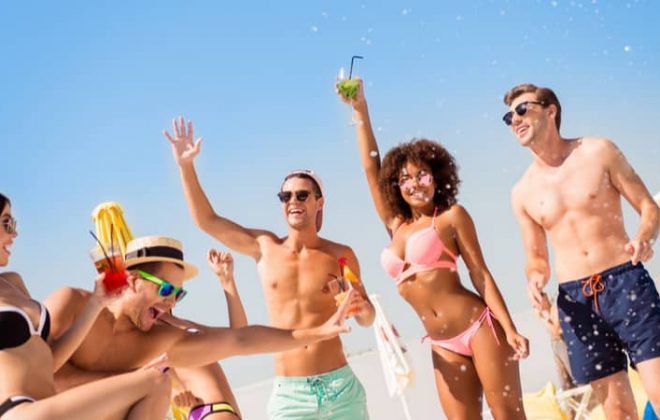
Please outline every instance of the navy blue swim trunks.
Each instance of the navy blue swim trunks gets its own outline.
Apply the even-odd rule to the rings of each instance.
[[[642,264],[633,265],[628,262],[585,278],[560,284],[557,302],[561,327],[568,349],[571,371],[577,383],[584,384],[613,374],[627,368],[629,358],[633,365],[660,356],[660,298],[654,283],[649,274]]]

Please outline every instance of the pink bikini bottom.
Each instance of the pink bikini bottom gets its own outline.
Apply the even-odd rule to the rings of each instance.
[[[473,355],[471,344],[472,339],[485,319],[487,321],[499,346],[500,343],[493,325],[492,320],[494,317],[490,308],[486,307],[478,319],[462,333],[450,339],[442,340],[433,340],[427,335],[422,338],[422,342],[428,338],[433,345],[436,345],[453,352],[469,357]]]

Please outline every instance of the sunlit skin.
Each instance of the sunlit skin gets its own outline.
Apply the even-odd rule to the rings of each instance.
[[[167,394],[169,390],[169,378],[155,369],[146,369],[82,387],[65,394],[56,394],[53,371],[64,363],[80,342],[104,307],[114,301],[115,297],[106,295],[103,289],[103,274],[97,278],[95,292],[89,292],[90,298],[88,304],[83,306],[77,319],[66,334],[56,338],[51,334],[47,344],[40,336],[33,336],[22,345],[0,350],[0,369],[2,376],[0,383],[0,403],[12,396],[29,396],[37,402],[18,405],[2,416],[3,420],[64,418],[73,419],[95,418],[100,419],[146,418],[164,415],[167,408]],[[35,327],[40,324],[40,308],[31,297],[21,277],[15,272],[0,272],[0,308],[14,307],[22,309]],[[8,234],[4,228],[0,226],[0,267],[5,267],[9,262],[11,244],[17,237],[17,233]],[[2,222],[11,214],[11,205],[5,205],[0,216]]]
[[[233,355],[283,351],[330,338],[348,330],[342,321],[349,306],[337,308],[313,328],[292,330],[278,329],[253,325],[234,329],[193,324],[201,333],[192,334],[183,329],[156,322],[175,306],[174,294],[160,296],[157,284],[143,279],[134,272],[129,272],[127,289],[123,296],[103,311],[94,324],[89,334],[70,359],[56,374],[58,388],[67,389],[92,380],[139,368],[160,355],[166,354],[168,366],[177,368],[184,367],[199,367]],[[52,293],[47,301],[53,320],[53,336],[59,336],[77,316],[80,307],[89,299],[89,292],[80,289],[64,288]],[[151,274],[180,288],[183,284],[184,272],[182,267],[172,262],[160,262]]]
[[[96,320],[90,332],[65,366],[55,374],[60,389],[67,389],[98,377],[105,377],[110,373],[123,372],[139,368],[169,349],[183,333],[168,326],[155,323],[157,319],[175,306],[174,298],[158,296],[158,285],[141,279],[135,273],[129,272],[127,289],[122,298],[107,307]],[[53,335],[57,335],[66,330],[78,312],[91,296],[86,290],[68,288],[58,290],[49,296],[46,301],[54,321]],[[172,263],[159,264],[159,269],[152,274],[180,288],[183,284],[183,268]],[[77,371],[86,371],[79,378],[73,373]]]
[[[658,234],[659,212],[645,185],[615,145],[607,139],[592,137],[569,139],[561,137],[554,121],[557,108],[552,103],[548,106],[531,105],[523,117],[514,113],[511,130],[522,146],[529,148],[534,160],[512,190],[512,206],[521,228],[526,256],[526,272],[528,280],[528,295],[534,306],[540,308],[542,301],[542,291],[550,277],[550,266],[546,238],[546,234],[555,254],[554,268],[559,283],[583,278],[629,261],[634,264],[649,260],[653,254],[652,246]],[[604,403],[608,419],[632,417],[636,419],[636,410],[629,383],[625,371],[591,382],[598,398]],[[637,364],[645,388],[657,412],[660,412],[660,357]],[[639,227],[634,236],[629,237],[624,228],[621,202],[623,196],[640,215]],[[539,100],[533,91],[515,97],[510,105],[511,111],[521,102]]]
[[[398,286],[399,294],[413,307],[431,338],[443,340],[450,339],[462,333],[474,323],[488,304],[497,319],[493,323],[501,345],[498,345],[487,322],[483,323],[471,342],[472,358],[432,345],[432,357],[438,394],[446,417],[453,419],[481,418],[483,391],[494,418],[518,419],[525,417],[521,399],[522,394],[517,359],[528,355],[528,340],[518,334],[498,289],[484,261],[473,222],[466,209],[457,204],[437,215],[434,228],[439,237],[451,252],[461,257],[468,269],[473,284],[479,295],[467,290],[461,283],[458,273],[445,268],[435,269],[419,272]],[[350,101],[338,96],[353,107],[356,125],[360,158],[377,212],[392,237],[390,248],[398,257],[405,257],[406,243],[413,234],[432,225],[435,204],[433,200],[435,194],[442,194],[444,186],[437,186],[434,179],[428,186],[419,181],[426,179],[419,172],[433,173],[428,165],[405,162],[399,171],[399,192],[412,212],[412,217],[409,221],[393,215],[378,187],[381,162],[375,137],[372,128],[361,79],[356,96]],[[412,183],[404,183],[412,177]],[[450,258],[445,255],[440,260]]]
[[[319,237],[316,228],[316,216],[325,204],[325,198],[311,194],[303,203],[294,198],[280,205],[288,227],[287,236],[281,237],[267,230],[247,228],[216,213],[205,194],[197,177],[193,163],[201,148],[201,139],[194,140],[191,122],[186,122],[182,117],[173,121],[173,133],[164,133],[172,147],[174,158],[179,165],[185,196],[194,221],[200,228],[233,250],[249,256],[255,259],[265,296],[271,324],[281,328],[294,328],[318,325],[336,310],[336,304],[328,285],[333,276],[340,275],[338,261],[339,257],[346,257],[350,268],[359,276],[359,268],[357,258],[350,247]],[[345,366],[347,362],[339,337],[311,345],[275,354],[275,371],[278,376],[309,376],[324,373]],[[357,311],[355,318],[359,325],[368,326],[374,321],[374,311],[367,299],[365,289],[359,285],[348,304]],[[312,180],[293,176],[282,184],[281,191],[315,191]]]
[[[224,401],[228,402],[240,416],[240,408],[230,386],[229,381],[218,363],[213,363],[209,365],[195,368],[180,368],[175,370],[183,387],[173,387],[173,400],[178,407],[190,407],[201,403],[193,397],[199,398],[202,402],[209,403]],[[234,263],[233,256],[227,252],[221,252],[211,248],[207,253],[207,261],[210,268],[217,276],[224,292],[228,310],[230,328],[239,328],[248,325],[247,318],[234,277]],[[210,420],[236,420],[236,416],[232,413],[216,413],[206,418]]]

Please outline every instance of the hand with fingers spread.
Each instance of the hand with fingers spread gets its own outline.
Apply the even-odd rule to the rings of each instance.
[[[323,324],[316,329],[316,333],[323,337],[322,339],[327,339],[332,338],[342,333],[350,332],[351,330],[350,326],[345,325],[344,322],[348,314],[349,309],[353,301],[351,297],[356,293],[354,289],[349,289],[348,296],[333,315]]]
[[[634,239],[625,244],[625,251],[632,255],[630,260],[633,265],[637,265],[638,262],[645,262],[651,259],[654,253],[650,241],[637,239]]]
[[[172,151],[176,162],[180,165],[191,163],[200,151],[202,141],[202,137],[194,141],[193,130],[193,125],[191,121],[186,122],[182,115],[181,117],[173,119],[172,124],[173,125],[174,137],[167,130],[163,131],[164,135],[170,143],[172,147]]]

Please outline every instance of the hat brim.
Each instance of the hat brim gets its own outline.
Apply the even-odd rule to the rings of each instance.
[[[187,262],[177,259],[158,256],[149,256],[145,257],[140,257],[131,259],[130,261],[125,263],[126,265],[126,269],[130,269],[130,268],[140,264],[155,262],[169,262],[183,267],[184,271],[184,281],[189,280],[197,276],[198,270],[196,266]]]

